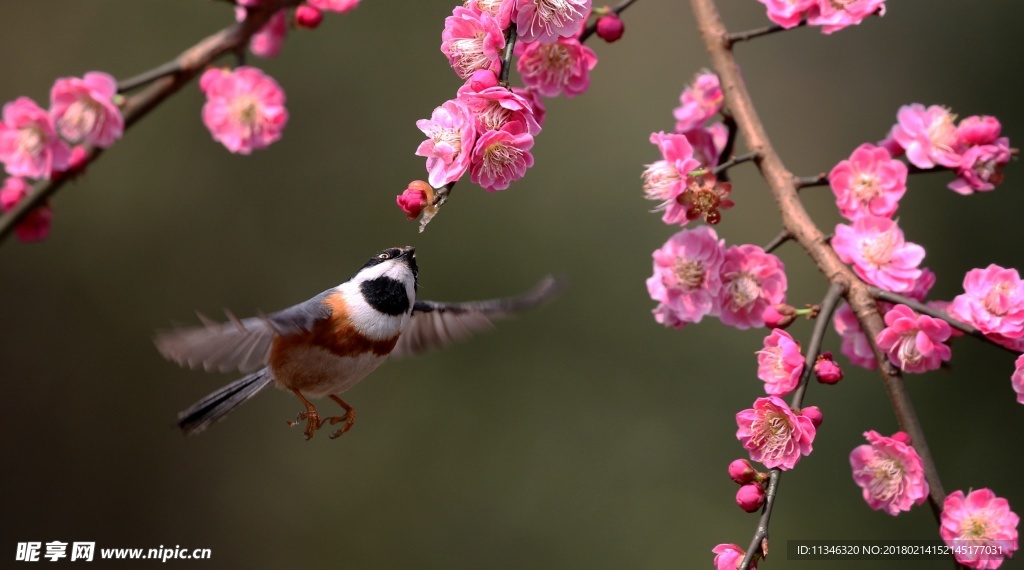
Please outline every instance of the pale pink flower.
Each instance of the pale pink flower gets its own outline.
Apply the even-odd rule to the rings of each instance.
[[[923,504],[927,499],[929,492],[929,485],[925,479],[922,459],[913,447],[906,440],[905,434],[898,433],[891,437],[885,437],[872,430],[863,433],[869,443],[855,448],[850,455],[850,462],[855,483],[862,488],[864,499],[872,510],[881,510],[895,517],[902,511],[909,511],[913,505]]]
[[[354,9],[358,6],[360,0],[305,0],[311,5],[321,10],[342,13],[350,11]]]
[[[52,207],[47,202],[30,211],[15,228],[14,231],[19,240],[23,242],[31,242],[44,240],[49,235],[53,214]],[[3,185],[0,189],[0,211],[6,213],[12,209],[29,194],[31,187],[24,179],[17,177],[10,177],[5,180]]]
[[[277,56],[282,48],[287,34],[287,11],[282,9],[277,12],[250,38],[249,49],[254,55],[264,58],[272,58]],[[247,9],[243,7],[236,7],[236,21],[244,21],[247,16]]]
[[[711,550],[716,555],[714,560],[715,570],[736,570],[741,563],[746,553],[741,547],[735,544],[726,544],[722,543]],[[755,556],[749,567],[751,569],[757,569],[757,561]]]
[[[784,302],[787,286],[787,282],[783,263],[775,256],[766,252],[759,246],[747,244],[734,246],[727,249],[722,267],[722,288],[716,302],[716,311],[724,324],[740,329],[764,327],[763,312],[769,306]]]
[[[662,155],[662,160],[649,164],[643,174],[643,188],[647,199],[661,202],[654,210],[664,210],[662,220],[667,224],[687,223],[687,207],[678,200],[686,190],[686,178],[690,172],[700,167],[700,163],[693,157],[693,149],[686,137],[682,135],[660,132],[651,134],[650,143],[657,145]]]
[[[752,409],[743,410],[736,415],[737,427],[737,437],[750,454],[751,460],[759,462],[770,469],[777,468],[784,470],[792,469],[802,456],[808,456],[812,450],[812,443],[816,433],[816,428],[808,417],[795,412],[780,398],[773,396],[756,399]]]
[[[680,133],[687,138],[693,149],[693,156],[703,166],[711,168],[718,165],[728,139],[728,129],[721,121],[704,128],[697,128]]]
[[[513,87],[513,93],[519,96],[529,103],[532,112],[531,115],[537,124],[538,131],[543,125],[546,115],[546,107],[541,96],[533,89]]]
[[[956,118],[949,109],[936,105],[925,108],[922,104],[914,103],[900,108],[897,114],[897,123],[893,126],[890,136],[905,149],[907,158],[910,163],[920,168],[929,169],[939,165],[951,168],[958,167],[961,158],[958,149],[958,133],[954,122]]]
[[[992,264],[984,269],[973,269],[966,274],[963,283],[965,293],[955,297],[948,309],[949,314],[960,321],[973,325],[987,335],[997,334],[1009,339],[1017,339],[1024,336],[1024,285],[1016,269],[1008,269]]]
[[[670,326],[680,322],[700,322],[703,317],[712,313],[715,300],[721,287],[720,272],[725,253],[724,240],[720,240],[714,230],[705,225],[691,230],[683,230],[675,234],[659,249],[652,254],[654,273],[646,282],[651,299],[660,302],[659,309],[672,312],[675,318],[661,323]]]
[[[1002,167],[1011,161],[1012,155],[1007,137],[1001,137],[996,140],[994,144],[983,144],[972,146],[963,153],[957,172],[958,177],[948,185],[948,188],[962,195],[969,195],[977,191],[990,191],[1003,180]]]
[[[589,72],[594,68],[597,62],[596,54],[588,47],[582,45],[576,37],[560,38],[554,42],[545,44],[540,42],[526,43],[517,63],[517,69],[526,86],[535,90],[545,97],[552,97],[564,93],[566,97],[570,98],[583,93],[588,89],[590,82]]]
[[[475,119],[463,102],[456,99],[447,101],[433,111],[431,118],[417,121],[416,126],[429,138],[420,144],[416,151],[416,155],[427,157],[428,182],[435,187],[439,187],[459,179],[468,170],[477,136]]]
[[[124,122],[120,111],[113,101],[117,93],[117,82],[111,75],[100,72],[89,72],[81,79],[71,77],[58,79],[51,89],[50,102],[50,116],[57,130],[63,138],[73,144],[87,142],[103,148],[108,147],[121,137],[124,129]]]
[[[822,33],[829,34],[849,26],[857,25],[866,18],[877,12],[880,16],[885,14],[885,0],[818,0],[816,5],[808,11],[807,18],[809,25],[822,27]]]
[[[773,22],[787,29],[797,26],[803,18],[805,12],[817,4],[817,0],[757,0],[766,6],[767,10],[767,17]]]
[[[465,79],[471,76],[477,70],[486,69],[497,73],[501,67],[501,52],[505,45],[505,38],[496,20],[486,13],[474,11],[462,6],[456,6],[452,15],[446,18],[442,39],[441,50],[448,59],[451,66],[459,77]]]
[[[1011,511],[1007,500],[996,496],[990,489],[984,488],[971,491],[966,497],[962,491],[955,491],[946,497],[940,519],[940,534],[947,545],[954,548],[954,556],[958,562],[970,568],[995,569],[1000,567],[1005,557],[1011,557],[1018,548],[1018,515]],[[1000,554],[991,553],[992,549],[999,550]]]
[[[774,329],[763,341],[763,349],[758,352],[758,378],[765,382],[765,390],[769,395],[781,397],[788,394],[798,386],[804,368],[805,360],[800,351],[800,345],[787,333],[780,329]]]
[[[471,180],[490,192],[507,189],[512,182],[521,179],[534,162],[533,155],[529,152],[535,141],[523,123],[515,121],[503,125],[500,130],[490,130],[480,134],[472,154],[470,168]]]
[[[515,18],[519,40],[527,43],[537,41],[544,43],[552,43],[561,37],[569,37],[576,36],[580,31],[591,9],[591,0],[517,0],[517,11]]]
[[[854,271],[868,283],[896,293],[912,291],[922,272],[918,267],[925,255],[924,249],[919,245],[904,241],[903,233],[894,220],[877,216],[865,215],[854,221],[852,225],[837,224],[831,244],[842,261],[853,265]]]
[[[994,144],[999,138],[1001,131],[1001,125],[997,118],[990,116],[969,116],[962,120],[957,127],[957,137],[959,145],[968,146]]]
[[[660,303],[652,312],[656,322],[668,328],[672,328],[680,330],[690,323],[682,320],[674,309],[663,303]]]
[[[519,122],[526,126],[528,131],[531,135],[536,136],[541,130],[540,124],[534,115],[534,105],[521,95],[500,86],[494,86],[475,92],[472,85],[468,82],[457,91],[457,98],[465,103],[468,109],[476,116],[478,134],[490,130],[499,130],[506,124],[512,122]]]
[[[871,342],[862,329],[851,307],[844,303],[835,313],[833,319],[833,325],[841,340],[841,353],[849,359],[852,364],[873,371],[877,366]]]
[[[880,349],[887,351],[890,360],[905,372],[912,373],[921,373],[937,369],[951,357],[951,350],[944,342],[950,338],[951,328],[945,321],[925,315],[919,315],[905,305],[898,304],[885,314],[884,319],[887,326],[878,335],[876,341]]]
[[[1017,402],[1023,404],[1024,404],[1024,353],[1015,360],[1015,370],[1011,377],[1011,384],[1017,396]]]
[[[9,175],[33,178],[48,178],[52,172],[66,169],[70,156],[70,149],[66,143],[59,138],[48,113],[27,97],[21,97],[3,106],[3,121],[0,125],[0,162],[4,163]]]
[[[682,92],[680,96],[680,106],[672,110],[677,121],[676,126],[676,132],[684,132],[702,127],[706,121],[720,112],[724,101],[724,97],[718,77],[715,73],[703,69]]]
[[[284,92],[274,79],[254,67],[242,66],[230,71],[211,69],[205,72],[200,80],[200,86],[208,98],[202,112],[203,120],[215,140],[219,141],[232,153],[249,154],[252,150],[264,148],[280,138],[288,119]]]
[[[890,154],[886,149],[865,143],[858,147],[849,158],[838,163],[829,174],[829,182],[836,199],[841,215],[850,220],[854,220],[865,215],[891,217],[898,208],[899,201],[906,192],[907,168],[903,162],[892,159]]]
[[[516,8],[517,0],[466,0],[463,5],[470,9],[485,13],[489,15],[495,19],[501,29],[507,29],[516,12]]]

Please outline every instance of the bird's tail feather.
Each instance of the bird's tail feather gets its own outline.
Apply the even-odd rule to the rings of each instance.
[[[214,423],[222,419],[238,406],[254,396],[273,381],[273,377],[267,367],[233,382],[210,394],[178,414],[178,427],[187,435],[194,435],[201,432]]]

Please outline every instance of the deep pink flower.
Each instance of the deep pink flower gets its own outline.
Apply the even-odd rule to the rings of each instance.
[[[4,163],[7,171],[10,175],[32,178],[47,178],[54,171],[60,171],[66,169],[70,155],[70,150],[67,144],[59,138],[48,113],[27,97],[21,97],[3,106],[3,121],[0,125],[0,162]]]
[[[282,9],[277,12],[269,19],[265,25],[250,38],[249,49],[254,55],[264,58],[272,58],[277,56],[282,48],[287,34],[287,11]],[[236,10],[236,21],[244,21],[247,16],[247,9],[239,6]]]
[[[996,142],[1001,132],[1001,125],[997,118],[990,116],[969,116],[961,121],[957,127],[957,136],[959,145],[970,146],[992,144]]]
[[[591,9],[591,0],[517,0],[517,11],[515,18],[519,39],[527,43],[537,41],[544,43],[552,43],[561,37],[571,37],[578,34]]]
[[[724,97],[718,77],[714,72],[703,70],[695,76],[693,81],[682,92],[680,96],[680,106],[674,109],[673,113],[677,121],[676,126],[676,132],[684,132],[703,127],[704,123],[720,111],[724,101]]]
[[[472,85],[468,82],[458,89],[457,98],[465,103],[467,107],[476,117],[478,134],[490,130],[499,130],[506,124],[512,122],[520,122],[526,126],[529,134],[536,136],[541,130],[540,125],[534,114],[534,105],[521,95],[500,86],[493,86],[480,91],[474,91]]]
[[[854,221],[852,225],[837,224],[831,245],[843,262],[853,265],[854,271],[868,283],[896,293],[912,291],[922,272],[918,267],[925,255],[924,249],[919,245],[904,241],[903,233],[894,220],[877,216],[865,215]]]
[[[699,168],[700,164],[693,156],[693,149],[686,137],[682,135],[659,132],[651,134],[650,143],[657,145],[662,155],[662,159],[648,165],[642,176],[644,181],[643,187],[647,199],[661,202],[654,210],[664,210],[662,220],[668,224],[684,224],[688,221],[686,205],[677,200],[686,190],[686,178],[691,171]]]
[[[426,182],[419,180],[409,182],[408,188],[404,190],[402,194],[396,197],[396,202],[400,209],[407,214],[408,220],[413,220],[421,214],[423,210],[429,206],[433,201],[434,193],[433,188]]]
[[[869,443],[855,448],[850,455],[850,462],[855,483],[862,488],[864,499],[870,508],[883,511],[895,516],[904,511],[909,511],[913,505],[925,503],[929,493],[929,486],[924,476],[923,462],[914,448],[908,444],[905,434],[900,433],[890,437],[883,436],[872,430],[863,433]]]
[[[844,303],[835,313],[833,319],[833,326],[841,338],[841,352],[855,365],[873,371],[877,366],[870,340],[863,331],[851,307]]]
[[[811,8],[816,6],[818,0],[757,0],[766,6],[768,18],[773,22],[787,29],[797,26],[803,18],[805,12]]]
[[[1011,384],[1017,396],[1017,402],[1023,404],[1024,404],[1024,353],[1015,360],[1015,370],[1011,377]]]
[[[802,456],[809,455],[812,450],[812,443],[817,430],[810,419],[801,414],[796,413],[780,398],[773,396],[756,399],[752,409],[743,410],[736,415],[738,430],[736,435],[753,460],[761,463],[770,469],[777,468],[784,470],[792,469]]]
[[[758,378],[765,382],[765,390],[769,395],[781,397],[788,394],[798,386],[804,367],[804,358],[800,351],[800,345],[787,333],[780,329],[774,329],[763,341],[763,349],[758,352]]]
[[[516,12],[516,8],[517,0],[465,0],[464,6],[470,9],[485,13],[491,16],[497,21],[500,28],[504,30],[509,27],[509,25]]]
[[[771,329],[784,329],[794,322],[796,318],[795,308],[784,303],[768,306],[762,313],[762,318],[765,322],[765,326]]]
[[[881,349],[887,351],[890,360],[905,372],[914,373],[921,373],[940,368],[941,363],[950,359],[951,351],[944,342],[950,338],[951,328],[945,321],[925,315],[919,315],[905,305],[898,304],[885,314],[884,319],[887,326],[879,334],[876,341]]]
[[[537,124],[538,131],[543,125],[546,115],[546,107],[541,96],[533,89],[514,87],[512,92],[528,102],[532,111],[531,115]]]
[[[890,217],[897,211],[899,201],[906,192],[907,168],[903,162],[892,159],[890,154],[886,149],[869,144],[862,144],[852,154],[848,160],[843,160],[833,168],[829,175],[829,182],[836,199],[841,214],[850,221],[866,215]]]
[[[58,79],[52,87],[50,98],[51,103],[50,116],[57,130],[64,139],[73,144],[87,142],[103,148],[108,147],[121,137],[124,129],[124,122],[120,111],[113,101],[117,91],[117,81],[108,74],[100,72],[89,72],[81,79],[71,77]]]
[[[724,324],[740,329],[755,328],[764,326],[763,313],[768,306],[784,302],[787,286],[787,282],[783,263],[776,256],[766,253],[759,245],[736,245],[727,249],[722,267],[722,288],[716,303],[716,310]]]
[[[728,139],[728,129],[723,123],[717,122],[705,128],[697,128],[680,133],[687,138],[693,149],[693,156],[702,166],[709,167],[717,166]]]
[[[842,380],[844,375],[842,370],[833,358],[831,352],[826,352],[819,355],[816,360],[813,370],[819,382],[826,384],[835,384]]]
[[[517,62],[517,69],[526,86],[535,90],[545,97],[552,97],[564,93],[566,97],[570,98],[583,93],[588,89],[590,81],[589,72],[595,67],[597,60],[596,54],[588,47],[582,45],[576,37],[560,38],[554,42],[546,44],[538,42],[527,43]]]
[[[339,13],[343,13],[355,9],[358,5],[360,0],[307,0],[308,3],[314,7],[324,11],[331,11]]]
[[[809,25],[822,27],[822,33],[829,34],[849,26],[856,25],[876,12],[884,16],[885,9],[884,0],[818,0],[816,5],[808,11],[807,18]]]
[[[735,544],[723,544],[718,545],[711,551],[716,554],[714,561],[715,566],[715,570],[735,570],[739,567],[746,553],[741,547]],[[755,556],[749,567],[751,569],[757,569],[757,560]]]
[[[416,155],[427,157],[428,180],[432,186],[439,187],[459,179],[468,170],[477,137],[475,119],[464,103],[456,99],[447,101],[433,111],[431,118],[417,121],[416,126],[429,138],[420,144],[416,151]]]
[[[683,230],[675,234],[659,249],[652,254],[654,273],[646,282],[651,299],[660,303],[654,314],[661,310],[671,311],[675,318],[662,324],[670,325],[679,322],[700,322],[703,317],[713,313],[715,300],[721,287],[720,271],[725,255],[724,240],[720,240],[713,228],[701,226],[692,230]]]
[[[816,406],[807,406],[800,410],[800,414],[808,418],[816,429],[820,426],[823,421],[823,416],[821,410]]]
[[[753,467],[747,459],[736,459],[729,464],[728,468],[728,472],[731,479],[738,484],[743,485],[755,481],[759,473]]]
[[[14,229],[16,235],[22,242],[31,242],[44,240],[49,235],[53,214],[52,207],[47,202],[28,213]],[[12,209],[27,196],[31,188],[24,179],[17,177],[6,178],[0,190],[0,211],[6,213]]]
[[[624,24],[617,14],[610,13],[599,18],[596,24],[596,34],[609,43],[614,42],[620,39],[624,32]]]
[[[907,158],[916,167],[928,169],[939,165],[951,168],[958,167],[961,158],[958,149],[958,133],[954,122],[956,117],[946,108],[935,105],[925,108],[922,104],[914,103],[900,108],[897,114],[897,124],[893,126],[890,136],[905,149]]]
[[[1016,269],[1008,269],[992,264],[984,269],[973,269],[966,274],[963,284],[966,293],[956,296],[947,310],[952,317],[976,327],[987,335],[997,334],[1009,339],[1016,339],[1024,337],[1024,285]]]
[[[448,59],[450,64],[460,78],[466,79],[478,70],[487,69],[496,73],[501,69],[501,52],[505,45],[505,38],[496,20],[486,13],[474,11],[462,6],[456,6],[452,15],[446,18],[442,39],[441,50]]]
[[[1020,518],[1012,511],[1006,499],[998,497],[989,489],[983,488],[971,491],[966,497],[962,491],[955,491],[946,497],[940,519],[940,534],[946,544],[955,549],[954,556],[958,562],[970,568],[987,569],[995,569],[1000,567],[1005,557],[1011,557],[1018,548],[1018,537],[1017,526]],[[996,547],[1002,554],[991,554],[979,546]],[[961,549],[954,548],[958,546],[966,547]]]
[[[315,29],[321,24],[323,17],[323,13],[318,9],[307,4],[301,4],[296,8],[295,15],[295,23],[297,27],[308,29]]]
[[[275,80],[258,69],[246,66],[242,66],[230,71],[211,69],[205,72],[200,80],[200,86],[208,98],[202,112],[203,120],[215,140],[219,141],[232,153],[249,154],[252,150],[264,148],[280,138],[288,119],[284,92]]]
[[[515,121],[504,125],[498,130],[490,130],[480,134],[473,151],[470,167],[471,180],[490,192],[507,189],[512,182],[521,179],[534,162],[533,155],[529,152],[535,141],[523,123]]]
[[[978,191],[990,191],[1004,179],[1001,170],[1011,159],[1012,155],[1007,137],[1000,137],[992,144],[983,144],[970,147],[963,154],[957,172],[958,177],[948,185],[948,188],[962,195],[968,195]]]
[[[739,507],[746,512],[750,513],[758,510],[763,506],[766,496],[764,489],[759,483],[748,483],[740,487],[736,495],[736,501]]]

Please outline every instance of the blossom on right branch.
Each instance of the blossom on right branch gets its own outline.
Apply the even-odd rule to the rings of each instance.
[[[983,488],[971,491],[965,496],[962,490],[955,491],[946,497],[940,519],[940,535],[947,545],[953,548],[956,561],[970,568],[987,569],[999,569],[1005,557],[1011,557],[1018,548],[1018,515],[1011,511],[1007,500],[996,496],[990,489]]]
[[[948,361],[951,356],[951,349],[944,343],[951,337],[951,328],[946,321],[925,315],[919,315],[905,305],[899,304],[885,313],[884,319],[886,326],[878,335],[876,341],[880,349],[887,351],[890,360],[904,372],[921,373],[940,368],[942,362]]]
[[[1019,339],[1024,336],[1024,284],[1015,268],[1005,268],[992,264],[983,269],[973,269],[966,274],[963,283],[964,293],[954,298],[947,310],[952,317],[977,327],[984,334],[1002,339]]]
[[[922,272],[918,267],[925,256],[924,248],[916,244],[904,241],[903,233],[894,220],[877,216],[868,215],[859,218],[850,225],[838,224],[831,244],[842,261],[852,265],[856,274],[868,283],[896,293],[905,293],[913,289]]]
[[[855,220],[866,215],[885,217],[891,217],[897,210],[900,198],[905,194],[908,170],[905,164],[898,160],[893,160],[887,149],[868,144],[862,144],[852,154],[849,159],[841,161],[829,173],[829,183],[835,196],[841,215],[849,220]]]
[[[862,488],[863,496],[869,507],[875,510],[881,510],[893,516],[925,502],[929,493],[929,486],[924,476],[923,460],[912,446],[906,434],[899,432],[890,437],[885,437],[871,429],[863,434],[869,443],[855,448],[850,455],[850,462],[855,483]]]
[[[583,93],[588,89],[590,82],[589,72],[598,64],[596,54],[588,47],[581,44],[577,38],[561,38],[554,42],[548,44],[537,42],[516,45],[526,45],[519,53],[517,68],[523,81],[527,87],[546,97],[552,97],[564,93],[567,99]]]

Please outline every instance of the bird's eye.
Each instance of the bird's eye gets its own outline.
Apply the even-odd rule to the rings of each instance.
[[[388,260],[391,256],[387,253],[381,253],[377,255],[377,259],[382,260],[380,261]]]

